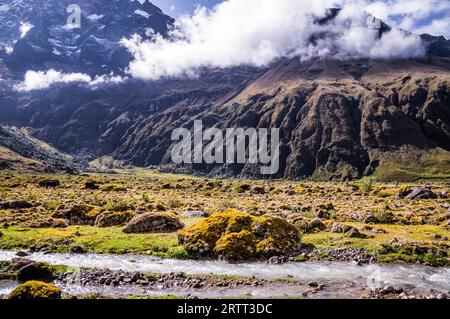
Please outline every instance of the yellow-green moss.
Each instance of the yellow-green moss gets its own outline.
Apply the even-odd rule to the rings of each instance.
[[[291,254],[297,252],[300,245],[300,236],[296,228],[285,220],[280,218],[268,217],[256,217],[233,209],[214,214],[208,218],[190,227],[180,231],[178,237],[180,242],[188,252],[194,255],[205,257],[217,257],[229,260],[251,259]]]
[[[17,287],[9,294],[8,299],[20,300],[41,299],[61,299],[61,290],[54,286],[43,282],[37,281],[29,281],[23,284],[22,284]]]

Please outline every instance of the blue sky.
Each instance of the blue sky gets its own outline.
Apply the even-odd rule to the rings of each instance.
[[[150,1],[159,7],[166,13],[176,18],[179,15],[185,13],[193,13],[196,7],[199,5],[210,7],[222,1],[223,0],[152,0]]]

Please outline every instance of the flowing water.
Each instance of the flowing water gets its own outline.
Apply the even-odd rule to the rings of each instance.
[[[118,287],[81,285],[76,283],[70,284],[59,284],[64,292],[78,295],[99,294],[107,296],[122,297],[133,295],[145,295],[154,296],[171,294],[176,295],[191,295],[214,298],[223,297],[243,297],[258,298],[281,297],[299,297],[306,291],[311,290],[307,283],[312,281],[324,284],[325,288],[314,295],[318,298],[356,298],[361,296],[363,292],[375,288],[381,288],[389,285],[417,293],[425,293],[431,290],[438,292],[450,292],[450,268],[439,268],[417,265],[404,265],[378,264],[358,266],[352,263],[336,262],[291,262],[278,265],[263,263],[248,263],[232,264],[215,261],[179,260],[163,259],[150,256],[132,255],[61,254],[33,253],[26,257],[35,261],[47,262],[53,265],[61,265],[78,268],[92,268],[131,272],[145,272],[162,274],[182,272],[193,275],[224,275],[271,280],[274,282],[258,287],[245,287],[241,288],[211,287],[207,289],[177,288],[164,289],[156,287],[146,288],[131,285]],[[0,281],[0,295],[5,295],[18,284],[10,281]],[[0,261],[9,261],[17,256],[15,252],[7,251],[0,251]],[[283,279],[301,282],[296,284],[277,281]]]

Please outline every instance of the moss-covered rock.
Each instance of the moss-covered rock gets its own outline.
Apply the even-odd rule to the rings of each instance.
[[[54,286],[43,282],[37,281],[29,281],[23,284],[22,284],[17,287],[10,293],[8,297],[9,299],[18,300],[47,299],[61,299],[61,290]]]
[[[129,222],[132,218],[136,216],[136,213],[135,213],[131,211],[128,211],[124,212],[105,212],[98,215],[95,222],[95,226],[99,227],[103,227],[122,226]]]
[[[300,247],[300,237],[299,233],[295,227],[284,219],[264,216],[260,217],[253,216],[236,210],[227,210],[227,211],[216,213],[202,221],[190,227],[180,231],[178,235],[179,241],[190,254],[202,257],[215,257],[232,261],[237,260],[243,260],[263,258],[269,258],[274,256],[289,255],[297,252]]]
[[[105,192],[126,192],[127,190],[127,188],[121,185],[115,184],[106,184],[101,187],[101,190]]]
[[[100,208],[96,206],[88,205],[75,205],[70,208],[59,210],[52,215],[53,218],[58,218],[65,219],[69,221],[71,225],[94,225],[95,221],[97,217],[101,212]]]
[[[40,181],[39,181],[38,185],[40,186],[38,187],[51,188],[55,188],[61,185],[59,180],[51,179],[45,179]]]
[[[50,265],[46,263],[40,262],[33,262],[23,267],[18,271],[17,278],[19,281],[24,282],[31,280],[37,280],[50,281],[54,279],[55,275],[55,268]]]
[[[68,227],[70,223],[67,219],[55,218],[40,218],[29,221],[26,225],[32,228],[66,228]]]
[[[183,228],[185,226],[181,222],[178,217],[170,213],[162,212],[151,212],[136,216],[129,221],[123,230],[126,233],[154,233],[173,232]]]

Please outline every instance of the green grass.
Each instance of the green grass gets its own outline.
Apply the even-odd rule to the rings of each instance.
[[[363,231],[366,234],[371,234],[375,236],[374,238],[358,239],[360,238],[349,238],[342,234],[327,232],[323,232],[311,234],[304,234],[302,238],[302,243],[311,244],[320,249],[353,248],[365,248],[375,250],[379,249],[381,244],[388,244],[394,237],[408,242],[431,242],[436,241],[431,237],[434,235],[448,236],[448,231],[442,227],[431,225],[409,225],[405,226],[397,225],[378,225],[373,228],[376,229],[383,229],[387,231],[387,234],[382,234]],[[360,229],[367,225],[360,223],[351,223],[343,223]]]
[[[328,232],[323,232],[312,234],[305,234],[302,239],[302,244],[311,244],[320,250],[326,250],[344,248],[358,248],[367,249],[375,253],[379,252],[383,245],[389,244],[393,238],[397,238],[403,242],[407,243],[430,244],[439,242],[433,239],[433,235],[448,236],[448,231],[441,227],[430,225],[413,225],[409,226],[391,225],[378,225],[373,228],[382,228],[388,232],[385,234],[377,234],[366,231],[362,232],[369,235],[374,235],[374,238],[358,239],[360,238],[348,238],[343,234],[339,234]],[[396,262],[401,261],[413,264],[417,262],[426,263],[436,266],[441,266],[449,264],[444,259],[440,259],[427,254],[418,255],[414,254],[410,255],[406,255],[400,251],[396,251],[378,255],[379,262]],[[359,223],[344,223],[360,229],[366,225]],[[450,255],[450,249],[447,249],[447,254]]]
[[[406,182],[422,180],[450,180],[450,152],[440,149],[433,149],[435,150],[426,151],[410,150],[398,151],[383,157],[375,173],[377,180],[387,182]]]
[[[84,247],[88,252],[102,254],[122,254],[126,253],[145,254],[150,253],[153,255],[165,258],[189,258],[183,247],[179,246],[177,241],[177,237],[175,233],[165,234],[126,234],[122,232],[122,228],[117,227],[105,228],[101,228],[86,226],[77,226],[64,229],[54,229],[50,228],[40,229],[34,229],[18,227],[12,227],[2,230],[3,234],[0,240],[0,249],[16,250],[17,249],[28,249],[33,246],[38,247],[47,245],[49,249],[63,253],[69,252],[71,247],[78,246]],[[63,244],[66,239],[70,240],[71,244]]]

